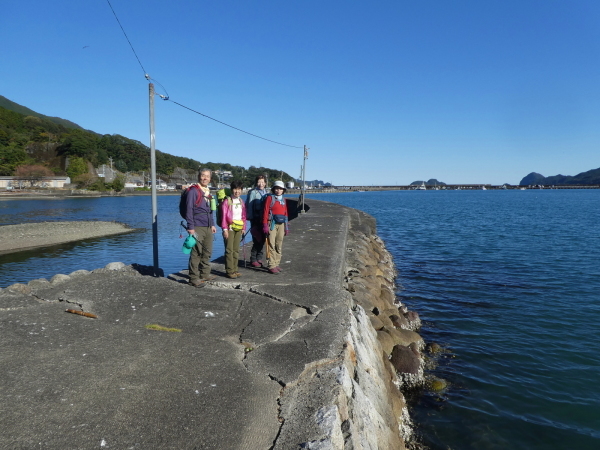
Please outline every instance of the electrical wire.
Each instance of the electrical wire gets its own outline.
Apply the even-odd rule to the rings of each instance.
[[[145,70],[139,58],[124,29],[109,0],[107,0],[107,2],[113,13],[119,25],[129,44],[132,50],[146,77],[148,78],[147,72]]]
[[[169,100],[177,105],[209,119],[236,130],[247,134],[260,139],[280,145],[293,148],[303,148],[303,146],[295,146],[279,142],[262,137],[254,134],[233,126],[214,118],[188,107],[168,98],[168,97],[164,99],[162,95],[163,100]]]
[[[228,124],[188,107],[170,99],[167,90],[157,81],[153,79],[148,75],[143,66],[120,21],[109,0],[106,0],[114,15],[133,52],[140,66],[144,72],[145,78],[149,81],[153,81],[160,85],[166,94],[167,95],[158,95],[164,100],[169,100],[177,105],[216,122],[231,128],[249,135],[269,142],[288,147],[295,148],[304,148],[301,146],[296,146],[283,143],[268,139],[254,134]]]

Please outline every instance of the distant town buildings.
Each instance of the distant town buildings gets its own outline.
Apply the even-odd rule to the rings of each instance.
[[[34,179],[22,178],[14,176],[0,176],[0,189],[6,190],[19,189],[27,187],[52,188],[62,188],[71,182],[70,177],[66,176],[42,177],[38,179]]]

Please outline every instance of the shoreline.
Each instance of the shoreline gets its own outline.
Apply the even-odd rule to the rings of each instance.
[[[0,191],[0,200],[14,200],[18,199],[25,200],[42,199],[46,200],[70,198],[90,198],[113,197],[144,196],[151,196],[151,191],[138,191],[128,190],[120,192],[107,191],[103,192],[72,189],[52,189],[50,190],[26,191]],[[349,187],[310,189],[305,190],[305,195],[316,194],[340,194],[368,192],[411,191],[417,190],[409,186],[347,186]],[[531,190],[535,191],[544,190],[593,190],[600,189],[600,185],[571,185],[547,187],[536,187],[514,186],[504,189],[500,186],[485,185],[487,190],[494,191]],[[478,191],[483,189],[470,185],[449,185],[447,189],[436,189],[440,191]],[[182,191],[176,190],[174,191],[157,191],[157,196],[180,196]],[[303,192],[297,188],[289,188],[286,195],[301,196]],[[432,191],[437,190],[430,187],[426,190]]]

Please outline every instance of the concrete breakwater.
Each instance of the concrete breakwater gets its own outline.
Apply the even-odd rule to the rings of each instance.
[[[150,277],[143,266],[126,266],[116,263],[92,272],[82,271],[12,286],[0,291],[1,381],[0,447],[91,448],[101,445],[112,448],[296,449],[403,449],[411,435],[410,421],[401,389],[422,381],[422,341],[416,332],[420,319],[395,300],[395,271],[391,257],[375,233],[375,220],[364,213],[337,205],[311,200],[309,212],[294,219],[284,245],[284,273],[277,278],[259,270],[244,270],[240,279],[217,278],[211,285],[199,290],[185,284],[185,271],[162,279]],[[65,313],[65,308],[95,314],[95,319]],[[213,263],[213,272],[220,275],[224,268],[218,260]],[[154,331],[153,324],[180,332]]]

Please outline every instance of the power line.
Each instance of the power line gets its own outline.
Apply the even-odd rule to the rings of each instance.
[[[195,113],[231,128],[244,133],[260,139],[280,145],[293,148],[304,148],[301,146],[295,146],[279,142],[262,137],[254,134],[233,126],[209,116],[172,100],[171,101],[174,103]],[[118,23],[130,46],[139,64],[144,72],[145,78],[149,81],[154,81],[162,87],[166,94],[167,95],[158,95],[164,100],[170,100],[168,93],[164,86],[157,81],[153,79],[148,75],[143,66],[120,21],[109,0],[107,1]]]
[[[226,126],[236,130],[247,134],[260,139],[280,145],[289,147],[294,148],[304,148],[301,146],[295,146],[279,142],[262,137],[254,134],[233,126],[221,121],[188,107],[177,102],[169,99],[168,97],[164,98],[164,96],[159,96],[165,100],[169,100],[174,103],[182,107],[202,116],[212,120]]]
[[[147,73],[144,68],[139,58],[124,29],[109,0],[106,1],[109,5],[119,25],[129,44],[135,56],[143,71],[147,78]]]

